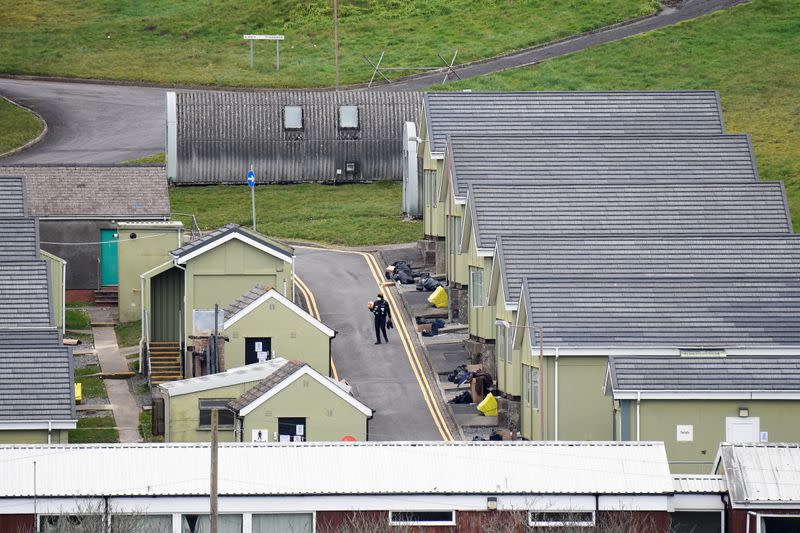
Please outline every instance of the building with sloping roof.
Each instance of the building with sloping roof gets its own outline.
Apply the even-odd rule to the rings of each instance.
[[[424,234],[426,238],[443,239],[449,230],[445,210],[439,207],[436,183],[441,183],[444,177],[448,135],[483,137],[489,145],[493,137],[524,136],[567,137],[582,136],[597,137],[610,135],[633,137],[684,135],[695,137],[724,134],[724,124],[717,91],[628,92],[429,92],[423,98],[423,113],[419,136],[422,140],[418,151],[423,174],[422,187]]]
[[[23,166],[0,166],[0,176],[23,176],[26,182],[25,197],[29,213],[38,218],[41,245],[43,249],[65,260],[70,266],[67,272],[67,297],[72,300],[95,301],[95,292],[106,286],[114,293],[118,282],[118,249],[126,240],[120,239],[116,222],[121,220],[158,221],[168,220],[170,211],[166,178],[163,166],[128,166],[124,165],[82,166],[27,165]]]
[[[268,361],[231,369],[221,373],[160,384],[159,390],[164,399],[165,438],[166,442],[201,442],[210,440],[210,410],[220,409],[220,440],[230,442],[296,442],[353,440],[364,441],[368,436],[368,421],[372,416],[372,410],[352,396],[348,386],[319,373],[306,363],[277,357]]]
[[[147,368],[154,383],[203,375],[215,369],[223,370],[228,366],[221,357],[212,362],[214,352],[207,345],[214,326],[214,308],[218,307],[217,323],[218,333],[222,333],[225,321],[223,309],[257,285],[272,287],[290,302],[294,296],[294,250],[290,246],[234,224],[229,224],[172,250],[165,262],[141,274],[142,314],[142,338],[149,354],[142,368]]]
[[[441,531],[443,523],[466,533],[515,530],[496,526],[511,523],[524,530],[529,521],[580,521],[590,526],[622,521],[630,531],[669,532],[672,513],[700,507],[713,496],[722,504],[720,493],[676,491],[662,443],[490,442],[391,442],[323,443],[224,443],[219,446],[219,510],[234,530],[250,533],[271,530],[334,533],[343,522],[373,524],[369,530],[378,531],[412,521],[420,531]],[[209,479],[209,445],[200,443],[4,447],[0,450],[7,461],[8,480],[0,489],[0,525],[8,524],[15,514],[33,520],[63,513],[74,513],[92,499],[107,499],[117,513],[133,512],[154,524],[161,518],[176,526],[157,531],[186,531],[189,523],[201,523],[208,509]],[[30,462],[36,459],[39,476],[36,491],[29,481]],[[117,475],[73,476],[64,472],[110,472]],[[491,465],[476,476],[475,465]]]
[[[167,175],[175,184],[244,184],[247,171],[253,168],[258,183],[290,183],[313,182],[338,183],[403,179],[403,145],[401,141],[405,122],[418,122],[421,109],[421,94],[416,92],[344,91],[287,91],[243,92],[196,91],[167,94]]]
[[[614,440],[657,440],[664,441],[672,471],[701,473],[708,471],[714,462],[711,455],[720,442],[800,442],[800,426],[792,422],[800,416],[800,356],[769,357],[765,356],[704,356],[700,353],[674,357],[613,356],[609,358],[605,389],[606,395],[613,399]]]
[[[331,344],[336,332],[318,320],[273,288],[257,284],[225,307],[222,329],[228,340],[225,346],[225,366],[231,368],[251,364],[277,356],[290,360],[303,361],[325,376],[331,375]]]
[[[732,533],[758,532],[763,533],[780,533],[788,531],[797,531],[800,525],[800,443],[721,443],[714,467],[715,473],[723,475],[728,485],[727,512],[728,531]]]
[[[699,474],[692,475],[684,474],[673,474],[674,493],[672,500],[675,510],[671,514],[671,531],[675,533],[716,532],[725,532],[725,505],[722,497],[727,494],[727,485],[723,476],[719,475]]]

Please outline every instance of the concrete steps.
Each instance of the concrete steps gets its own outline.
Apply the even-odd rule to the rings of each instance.
[[[93,292],[95,296],[94,300],[95,306],[106,307],[118,307],[118,287],[114,286],[105,286]]]

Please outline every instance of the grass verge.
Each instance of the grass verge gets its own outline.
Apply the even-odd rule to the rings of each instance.
[[[82,394],[85,399],[92,398],[99,398],[106,399],[108,398],[106,389],[102,379],[91,375],[101,372],[100,366],[95,365],[75,369],[75,381],[82,384]]]
[[[125,161],[122,163],[127,164],[166,164],[166,155],[163,151],[157,153],[131,160]]]
[[[25,109],[17,106],[0,97],[0,124],[2,124],[2,128],[0,128],[0,155],[20,147],[37,137],[44,130],[44,125],[36,115]]]
[[[402,184],[398,182],[379,182],[371,184],[331,185],[308,184],[290,185],[264,185],[256,187],[257,228],[261,233],[278,238],[300,240],[347,246],[373,245],[413,241],[422,238],[422,224],[418,221],[404,221],[402,215]],[[210,230],[231,222],[246,226],[251,226],[250,192],[247,186],[174,187],[170,193],[172,211],[196,214],[201,229]]]
[[[115,326],[115,331],[118,347],[127,347],[138,346],[139,344],[141,333],[141,321],[136,321],[132,322],[122,323]]]
[[[152,431],[152,418],[151,411],[146,411],[142,410],[139,415],[139,432],[144,442],[163,442],[164,440],[163,436],[153,436]]]
[[[69,430],[69,443],[114,443],[119,442],[119,433],[115,426],[115,419],[111,416],[104,417],[88,418],[79,419],[77,422],[77,428],[73,430]]]
[[[266,3],[223,0],[212,2],[143,0],[138,2],[115,0],[99,2],[5,0],[0,21],[0,71],[5,73],[234,86],[300,87],[334,85],[334,67],[331,2],[324,0],[276,0]],[[342,1],[339,8],[340,68],[342,83],[368,82],[372,69],[363,58],[365,54],[376,60],[383,49],[385,66],[442,66],[437,54],[450,58],[457,49],[459,62],[488,57],[651,13],[657,9],[658,0],[558,0],[474,2],[470,0]],[[241,39],[244,33],[285,34],[286,40],[282,43],[280,72],[275,69],[275,43],[255,42],[255,68],[249,68],[249,44]]]
[[[784,180],[795,231],[800,231],[800,112],[800,11],[800,4],[794,0],[754,0],[749,3],[670,27],[545,62],[533,67],[508,71],[441,87],[446,89],[505,90],[595,90],[716,89],[720,91],[727,131],[751,133],[761,178]]]
[[[91,320],[88,313],[85,310],[72,308],[66,310],[66,329],[71,330],[86,330],[91,329]]]

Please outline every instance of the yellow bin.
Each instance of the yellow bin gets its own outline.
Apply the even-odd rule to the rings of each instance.
[[[496,398],[490,393],[488,393],[482,402],[477,405],[477,409],[481,412],[486,416],[498,416],[498,407]]]

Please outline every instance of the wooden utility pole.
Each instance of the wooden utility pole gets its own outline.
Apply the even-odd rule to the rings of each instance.
[[[213,408],[211,412],[211,428],[212,436],[210,449],[211,453],[210,476],[210,533],[218,533],[218,503],[217,499],[218,493],[218,427],[219,413],[218,409]]]
[[[339,49],[338,26],[338,0],[333,0],[333,24],[334,42],[335,64],[335,88],[338,92],[340,85],[339,62]]]

